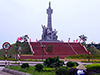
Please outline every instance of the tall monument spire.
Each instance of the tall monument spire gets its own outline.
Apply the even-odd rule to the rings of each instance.
[[[47,10],[48,18],[47,24],[47,28],[51,29],[49,30],[52,31],[52,18],[51,14],[53,13],[53,9],[51,9],[51,2],[49,2],[49,6]]]
[[[42,30],[43,28],[42,35],[42,39],[39,41],[44,41],[49,42],[51,41],[56,42],[54,41],[58,42],[60,41],[56,39],[58,38],[57,34],[56,36],[57,32],[55,28],[53,31],[52,26],[52,18],[51,18],[53,11],[53,9],[51,9],[51,3],[49,1],[49,6],[47,10],[48,17],[47,26],[47,27],[44,25],[42,25]]]

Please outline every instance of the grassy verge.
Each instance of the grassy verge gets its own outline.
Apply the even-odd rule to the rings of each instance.
[[[43,61],[40,59],[19,59],[22,61],[30,61],[41,62],[45,61],[44,59]],[[14,58],[7,58],[7,60],[12,61],[16,61],[16,59]],[[5,60],[5,58],[1,57],[0,56],[0,60]]]
[[[100,73],[96,74],[94,75],[100,75]]]
[[[65,59],[65,61],[84,61],[88,62],[88,59]],[[96,62],[94,61],[100,62],[100,59],[90,59],[90,62],[93,62],[91,61]]]
[[[87,58],[94,59],[100,59],[100,55],[88,55],[84,54],[86,55],[78,55],[68,56],[64,58],[67,59],[89,59]]]
[[[78,61],[90,63],[88,62],[92,63],[90,62],[94,63],[92,62],[96,63],[100,63],[100,55],[75,55],[71,56],[65,57],[65,61]],[[88,61],[89,60],[91,61]]]
[[[38,75],[56,75],[53,67],[53,71],[51,68],[51,71],[50,68],[45,68],[47,67],[43,68],[43,72],[42,70],[41,72],[35,71],[35,67],[33,66],[28,67],[30,68],[22,68],[19,66],[10,66],[10,70],[11,69],[24,72],[31,74]],[[49,69],[50,70],[46,70],[48,69]]]
[[[22,71],[22,72],[25,72],[30,74],[33,74],[33,75],[57,75],[55,74],[55,68],[48,68],[48,67],[44,67],[43,70],[41,72],[35,71],[35,67],[34,66],[31,66],[29,68],[21,68],[20,66],[10,66],[10,69],[17,70],[17,71]],[[98,72],[100,70],[98,69],[98,65],[100,65],[100,64],[91,64],[91,65],[85,65],[86,68],[88,69],[91,69],[97,67]],[[99,73],[93,72],[94,73],[94,75],[100,75],[100,72]],[[76,66],[73,67],[68,67],[68,69],[75,68]],[[92,70],[89,71],[87,72],[92,72]],[[93,71],[94,71],[94,70]]]

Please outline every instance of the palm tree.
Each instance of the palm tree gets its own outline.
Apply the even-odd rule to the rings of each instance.
[[[25,42],[28,42],[29,37],[27,36],[29,35],[25,35],[20,38]]]
[[[82,35],[79,36],[79,37],[83,42],[82,43],[86,44],[87,38],[86,36]]]

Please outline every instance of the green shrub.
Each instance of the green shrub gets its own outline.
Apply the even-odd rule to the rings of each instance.
[[[43,65],[42,64],[38,64],[34,66],[36,67],[35,70],[40,72],[43,68]]]
[[[58,56],[54,58],[48,58],[44,61],[43,65],[44,63],[44,66],[49,67],[59,67],[64,65],[64,61],[60,61]]]
[[[19,59],[22,61],[27,61],[24,59]]]
[[[15,57],[14,59],[13,57],[12,61],[16,61]]]
[[[75,66],[78,66],[79,64],[77,62],[73,62]]]
[[[2,57],[0,57],[0,60],[4,60],[4,58]]]
[[[98,69],[96,70],[100,69],[100,64],[92,64],[84,66],[88,69],[86,70]]]
[[[18,64],[18,62],[14,62],[13,64]]]
[[[55,73],[57,74],[55,75],[68,75],[68,69],[65,68],[65,67],[61,67],[57,69]]]
[[[70,61],[65,64],[69,67],[72,67],[76,65],[71,61]]]
[[[27,59],[27,61],[34,61],[31,59]]]
[[[43,71],[48,72],[56,70],[54,69],[56,68],[51,68],[45,67],[44,66]]]
[[[29,64],[27,63],[23,63],[21,66],[21,68],[27,68],[25,67],[29,68]]]

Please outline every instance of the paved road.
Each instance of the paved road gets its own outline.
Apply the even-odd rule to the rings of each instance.
[[[29,63],[30,66],[33,66],[39,63],[43,64],[43,62],[39,62],[31,61],[20,61],[21,65],[23,63]],[[10,62],[10,65],[15,66],[17,66],[17,64],[11,64],[19,61],[7,61]],[[93,64],[91,63],[87,63],[77,62],[77,63],[85,65],[89,64]],[[0,65],[5,65],[5,61],[0,61]],[[63,62],[66,64],[67,62],[68,61]]]
[[[2,66],[0,66],[0,75],[14,75],[12,74],[8,74],[10,73],[4,72],[2,71],[4,67]]]

